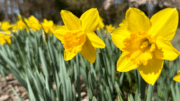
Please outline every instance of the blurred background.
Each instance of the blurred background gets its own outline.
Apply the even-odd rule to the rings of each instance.
[[[162,9],[167,7],[171,7],[176,8],[180,11],[180,0],[0,0],[0,21],[4,21],[4,20],[8,21],[12,23],[16,21],[18,19],[17,14],[21,14],[22,16],[27,18],[31,15],[33,15],[41,21],[45,18],[49,20],[51,20],[50,19],[54,21],[54,23],[58,24],[62,22],[60,16],[60,12],[63,8],[63,10],[68,10],[72,12],[79,17],[84,12],[88,9],[91,8],[97,8],[99,11],[101,17],[102,17],[105,24],[118,24],[124,19],[125,13],[126,10],[130,7],[135,7],[140,9],[145,12],[148,17],[150,18],[153,14]]]

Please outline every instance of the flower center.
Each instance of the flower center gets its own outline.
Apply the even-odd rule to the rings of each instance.
[[[136,64],[141,65],[141,64],[145,65],[147,64],[149,59],[152,59],[153,55],[153,51],[155,50],[155,44],[151,38],[150,36],[149,36],[145,33],[131,33],[130,37],[126,38],[123,42],[125,46],[123,49],[123,50],[125,53],[128,59],[131,59],[133,63],[134,62]]]
[[[81,51],[82,47],[84,44],[86,40],[86,34],[85,33],[81,31],[76,31],[78,32],[69,32],[64,35],[63,38],[62,43],[65,45],[63,45],[66,51],[72,52],[76,54]]]

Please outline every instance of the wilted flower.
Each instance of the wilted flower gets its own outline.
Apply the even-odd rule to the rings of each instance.
[[[134,8],[129,8],[126,13],[126,15],[125,20],[121,23],[119,28],[115,29],[112,33],[112,39],[115,44],[119,49],[123,51],[123,52],[117,62],[117,70],[120,72],[127,72],[134,69],[138,68],[139,71],[143,79],[148,83],[154,85],[154,84],[158,78],[162,70],[164,62],[164,60],[173,60],[177,58],[179,54],[179,51],[178,51],[172,46],[170,42],[174,36],[178,25],[178,11],[174,8],[167,8],[158,12],[158,13],[154,14],[150,20],[149,19],[143,12],[138,9]]]
[[[53,32],[56,37],[62,42],[64,48],[65,48],[64,54],[64,58],[67,62],[67,60],[71,60],[74,56],[80,52],[82,56],[88,60],[89,62],[94,63],[96,58],[96,48],[103,48],[105,47],[105,43],[92,31],[95,31],[96,30],[99,23],[99,14],[97,9],[94,8],[90,9],[81,15],[80,19],[78,18],[70,12],[65,10],[62,10],[61,13],[60,12],[62,18],[65,25],[60,27]]]

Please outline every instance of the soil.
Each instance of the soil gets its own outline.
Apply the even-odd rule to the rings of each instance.
[[[22,86],[21,85],[12,74],[8,73],[7,72],[6,79],[4,79],[0,74],[0,101],[18,101],[17,98],[14,93],[13,89],[15,90],[17,94],[21,97],[23,101],[30,101],[28,98],[28,94],[25,88]]]

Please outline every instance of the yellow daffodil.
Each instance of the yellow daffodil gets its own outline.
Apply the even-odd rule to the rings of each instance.
[[[48,19],[44,19],[44,23],[43,21],[42,26],[44,30],[44,31],[52,36],[52,31],[53,33],[55,26],[54,28],[54,24],[52,20],[48,21],[46,20]]]
[[[7,33],[10,34],[10,31],[9,31],[12,26],[9,22],[5,21],[4,20],[1,24],[1,29]]]
[[[89,61],[89,62],[94,63],[96,58],[96,48],[104,48],[105,46],[105,44],[94,32],[97,28],[99,21],[99,14],[97,9],[96,8],[92,8],[90,9],[81,15],[80,19],[78,18],[70,12],[65,10],[62,10],[60,13],[63,21],[65,25],[60,27],[53,32],[56,37],[62,42],[64,49],[65,47],[64,55],[64,59],[67,61],[72,59],[76,54],[80,52],[81,55]]]
[[[177,73],[177,75],[172,79],[175,81],[180,82],[180,69]]]
[[[22,18],[20,14],[18,14],[18,18],[20,19],[16,22],[16,24],[19,30],[27,29],[27,27],[25,23],[24,23]]]
[[[22,18],[20,14],[16,14],[18,15],[18,19],[21,20]]]
[[[178,15],[179,15],[177,10],[172,8],[167,8],[158,12],[158,13],[154,14],[150,20],[149,19],[143,12],[138,9],[134,8],[129,8],[126,13],[125,21],[123,21],[120,27],[116,29],[112,32],[112,40],[117,47],[121,50],[123,51],[123,52],[117,62],[117,70],[120,72],[127,72],[134,69],[138,68],[139,71],[143,79],[148,83],[154,85],[154,84],[158,78],[162,70],[164,62],[164,60],[174,60],[178,57],[179,53],[171,44],[170,42],[174,36],[178,25],[178,19],[179,19]]]
[[[99,19],[99,23],[97,29],[98,30],[105,28],[104,27],[103,19],[100,17]]]
[[[27,28],[24,22],[22,21],[24,20],[18,20],[16,23],[17,26],[19,30],[22,30]]]
[[[28,29],[27,28],[27,27],[22,18],[20,14],[18,14],[18,17],[19,19],[20,20],[16,21],[15,25],[12,25],[12,32],[18,32],[18,30]]]
[[[0,33],[0,45],[3,45],[7,42],[10,46],[11,42],[11,35],[9,34],[4,34]]]
[[[18,26],[17,25],[13,25],[12,28],[12,32],[18,32]]]
[[[34,31],[36,31],[41,29],[41,26],[38,20],[32,15],[31,15],[28,20],[26,19],[24,19],[27,24],[30,28],[31,29]]]
[[[112,33],[112,31],[116,28],[112,26],[112,24],[108,25],[106,25],[106,32]]]

